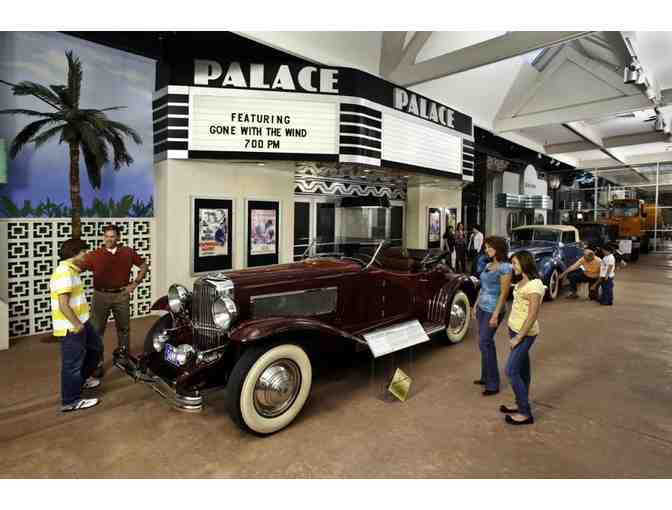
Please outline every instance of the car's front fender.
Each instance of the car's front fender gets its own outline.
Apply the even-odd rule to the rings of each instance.
[[[552,256],[547,256],[549,257],[544,257],[537,261],[537,267],[540,275],[543,281],[547,284],[550,280],[551,275],[554,270],[557,270],[560,274],[567,268],[563,260]]]
[[[155,311],[155,310],[166,311],[170,312],[170,309],[168,303],[168,297],[166,296],[162,296],[162,297],[156,300],[152,305],[150,309],[150,310]]]
[[[236,326],[229,332],[229,337],[232,342],[241,343],[248,343],[258,341],[281,334],[304,331],[325,334],[334,337],[339,337],[359,343],[363,341],[344,331],[316,319],[301,317],[292,318],[284,317],[269,317],[267,318],[246,321]]]

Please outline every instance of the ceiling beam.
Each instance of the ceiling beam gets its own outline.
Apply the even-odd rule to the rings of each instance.
[[[563,126],[568,130],[583,139],[587,142],[593,144],[594,149],[597,149],[607,156],[620,163],[624,164],[626,163],[605,148],[602,143],[601,137],[594,132],[594,130],[587,128],[584,123],[578,122],[573,122],[571,123],[564,123]]]
[[[504,60],[536,50],[570,41],[594,33],[591,31],[517,31],[507,33],[501,36],[442,55],[413,65],[412,61],[401,65],[390,74],[389,78],[400,85],[409,86],[440,78]]]
[[[432,31],[416,31],[411,39],[404,49],[403,54],[400,60],[398,68],[403,67],[413,66],[419,53],[432,34]],[[392,72],[396,72],[396,68],[395,70]]]
[[[611,148],[661,142],[669,142],[669,136],[662,132],[653,131],[649,132],[637,133],[604,138],[603,142],[604,148]],[[586,151],[594,150],[595,146],[592,143],[583,141],[565,143],[551,144],[545,146],[545,152],[550,155]]]
[[[663,105],[667,104],[672,103],[672,88],[667,89],[661,90],[661,94],[662,100]]]
[[[380,72],[382,76],[387,76],[400,64],[403,53],[403,49],[407,31],[383,31],[380,65]]]
[[[601,148],[605,147],[602,137],[596,129],[586,123],[582,121],[577,121],[575,122],[569,122],[565,125],[572,129],[575,133],[579,133],[581,137]]]
[[[548,125],[555,125],[570,122],[598,118],[650,108],[652,104],[643,94],[614,98],[542,112],[522,115],[510,118],[494,119],[494,131],[501,132]]]

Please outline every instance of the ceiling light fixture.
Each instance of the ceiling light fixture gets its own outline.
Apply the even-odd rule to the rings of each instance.
[[[654,128],[655,130],[660,132],[665,130],[666,124],[664,119],[662,115],[658,114],[656,117],[654,124]]]
[[[636,59],[633,59],[630,65],[624,68],[624,84],[630,84],[640,81],[640,75],[644,75],[643,74],[641,67]]]

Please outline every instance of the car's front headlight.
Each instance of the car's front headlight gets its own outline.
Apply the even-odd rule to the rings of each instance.
[[[160,352],[162,351],[165,344],[169,339],[169,334],[168,336],[167,332],[163,331],[163,332],[157,334],[153,339],[153,346],[155,350],[155,351]]]
[[[228,330],[237,317],[238,313],[237,308],[233,299],[227,296],[221,296],[212,304],[212,314],[213,320],[216,326],[224,331]]]
[[[175,349],[176,353],[176,357],[175,359],[178,365],[182,366],[186,365],[189,360],[191,356],[195,355],[196,353],[195,349],[190,345],[186,344],[182,344]]]
[[[184,311],[190,295],[189,291],[183,286],[179,284],[174,284],[170,286],[168,293],[168,301],[169,307],[173,313],[180,313]]]

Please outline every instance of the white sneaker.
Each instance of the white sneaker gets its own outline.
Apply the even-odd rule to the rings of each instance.
[[[93,389],[99,387],[101,383],[100,379],[94,377],[90,377],[82,384],[82,389]]]
[[[87,409],[95,406],[99,403],[99,399],[95,398],[89,398],[85,399],[80,399],[68,405],[63,405],[60,410],[63,412],[77,411],[78,410]]]

